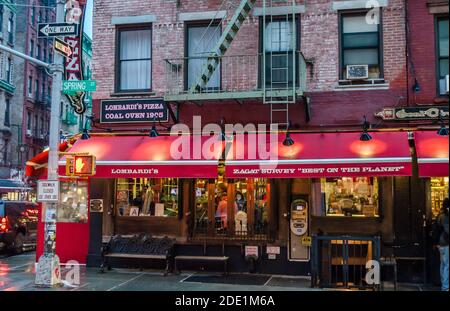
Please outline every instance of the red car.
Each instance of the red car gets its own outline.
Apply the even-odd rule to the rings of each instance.
[[[23,201],[4,201],[0,200],[0,250],[6,250],[14,252],[15,254],[22,253],[25,247],[34,246],[36,245],[38,214],[38,205],[35,203]]]

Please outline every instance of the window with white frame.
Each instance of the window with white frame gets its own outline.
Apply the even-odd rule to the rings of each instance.
[[[341,79],[347,79],[347,66],[352,65],[368,65],[368,75],[369,79],[377,79],[383,77],[382,70],[381,40],[380,31],[380,23],[368,23],[366,18],[367,12],[362,12],[358,13],[342,13],[340,30],[341,34]]]
[[[145,26],[147,27],[135,28],[129,28],[119,29],[118,37],[119,41],[118,52],[118,68],[117,91],[151,91],[152,53],[152,33],[151,26]]]
[[[187,36],[187,55],[188,59],[187,68],[187,83],[186,87],[189,88],[193,86],[197,81],[201,74],[207,59],[207,57],[211,52],[214,46],[218,41],[221,35],[221,31],[216,27],[220,27],[213,23],[210,27],[208,27],[209,23],[202,25],[196,24],[188,25]],[[216,89],[220,88],[220,63],[215,70],[207,85],[207,89]]]

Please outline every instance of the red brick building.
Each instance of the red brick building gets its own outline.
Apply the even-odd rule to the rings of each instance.
[[[448,154],[432,155],[435,150],[448,148],[448,139],[435,134],[440,127],[438,115],[448,113],[448,96],[438,96],[429,89],[436,89],[436,61],[422,59],[419,37],[413,35],[416,29],[429,39],[434,16],[429,10],[440,6],[422,1],[379,0],[376,7],[365,1],[278,1],[272,8],[268,1],[105,1],[94,2],[93,57],[93,77],[98,83],[93,98],[93,138],[75,143],[73,152],[87,151],[97,155],[97,172],[85,190],[91,199],[103,200],[103,213],[90,213],[88,265],[99,264],[101,237],[142,233],[174,236],[177,240],[176,255],[226,255],[234,272],[252,269],[252,255],[257,250],[256,271],[320,276],[323,283],[340,283],[325,268],[340,270],[339,253],[333,253],[333,243],[328,238],[351,234],[354,238],[344,252],[361,251],[363,255],[353,256],[352,267],[363,267],[367,258],[391,254],[423,263],[427,246],[424,242],[423,220],[431,220],[433,208],[444,193],[431,192],[434,174],[447,183]],[[173,138],[165,136],[172,125],[182,123],[192,129],[194,116],[201,116],[203,123],[279,124],[282,141],[288,124],[294,143],[287,141],[281,149],[285,175],[276,176],[277,171],[260,170],[251,165],[262,160],[245,154],[247,162],[225,159],[225,176],[220,172],[221,162],[213,162],[213,170],[206,172],[207,161],[182,165],[170,158],[167,147]],[[374,138],[369,145],[361,146],[364,115],[368,119],[364,126]],[[425,113],[416,109],[421,104],[433,104],[433,112]],[[448,35],[441,34],[441,46],[447,45],[448,63]],[[399,268],[420,270],[421,266],[407,264]],[[312,246],[303,237],[321,236],[326,238],[315,238]],[[411,92],[416,78],[421,91]],[[354,273],[349,277],[356,281],[363,276]],[[305,172],[303,176],[287,174],[292,171]],[[320,261],[327,254],[333,259],[328,262]],[[436,144],[430,150],[429,138]],[[415,279],[415,270],[407,274]],[[149,176],[155,170],[161,175]]]

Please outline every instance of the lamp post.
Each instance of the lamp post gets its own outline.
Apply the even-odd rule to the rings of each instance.
[[[15,50],[7,46],[0,44],[0,49],[7,52],[50,70],[52,77],[52,96],[51,109],[49,147],[48,168],[48,175],[47,180],[58,180],[58,151],[60,135],[59,131],[60,125],[59,121],[62,84],[62,76],[64,71],[63,62],[63,58],[59,53],[54,53],[54,63],[50,64]],[[61,285],[60,274],[60,266],[59,259],[55,252],[56,243],[56,213],[58,203],[45,203],[43,207],[43,220],[45,229],[44,240],[44,253],[39,259],[36,269],[36,275],[35,284],[40,287],[52,287]],[[57,0],[56,13],[56,23],[64,23],[64,8],[66,0]]]

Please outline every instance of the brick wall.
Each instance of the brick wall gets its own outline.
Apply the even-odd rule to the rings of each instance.
[[[306,12],[301,15],[301,50],[307,59],[312,61],[314,65],[308,68],[307,88],[312,100],[312,120],[306,124],[303,102],[291,106],[290,119],[301,128],[343,127],[349,125],[360,126],[363,115],[367,115],[372,123],[376,123],[380,126],[398,126],[384,123],[372,116],[384,107],[406,104],[406,62],[405,15],[404,0],[390,0],[388,7],[382,9],[382,20],[384,77],[389,86],[381,90],[362,90],[348,91],[336,90],[339,78],[339,53],[338,12],[332,10],[332,1],[320,0],[311,0],[306,2]],[[178,20],[178,13],[217,10],[220,6],[221,0],[207,1],[180,1],[181,5],[177,6],[177,0],[144,2],[137,0],[124,1],[114,0],[96,0],[94,4],[93,37],[93,79],[97,80],[97,90],[94,94],[93,111],[98,116],[99,100],[111,98],[114,92],[115,26],[110,23],[113,16],[127,16],[155,14],[158,20],[153,24],[152,85],[157,96],[162,96],[167,86],[165,77],[164,58],[180,58],[184,56],[184,41],[185,23]],[[242,104],[234,102],[206,103],[201,107],[191,103],[181,103],[179,112],[181,120],[188,122],[193,115],[200,114],[206,120],[216,122],[223,116],[230,122],[269,122],[269,108],[260,102],[246,101]],[[259,41],[259,18],[251,16],[244,24],[226,55],[249,54],[257,54]],[[249,62],[239,66],[244,68],[240,83],[245,86],[255,85],[257,64]],[[225,67],[230,71],[240,65],[232,64]],[[233,15],[234,9],[229,7],[228,19]],[[228,83],[227,73],[222,78],[223,84]],[[239,1],[235,0],[231,2],[237,5]],[[261,6],[260,0],[255,6]],[[299,1],[301,5],[306,1]]]
[[[412,88],[416,78],[420,86],[420,92],[411,92],[411,104],[435,104],[435,102],[441,102],[437,95],[436,48],[435,15],[431,13],[425,1],[408,1],[409,38],[410,66],[410,87]],[[448,102],[448,97],[444,101]]]

